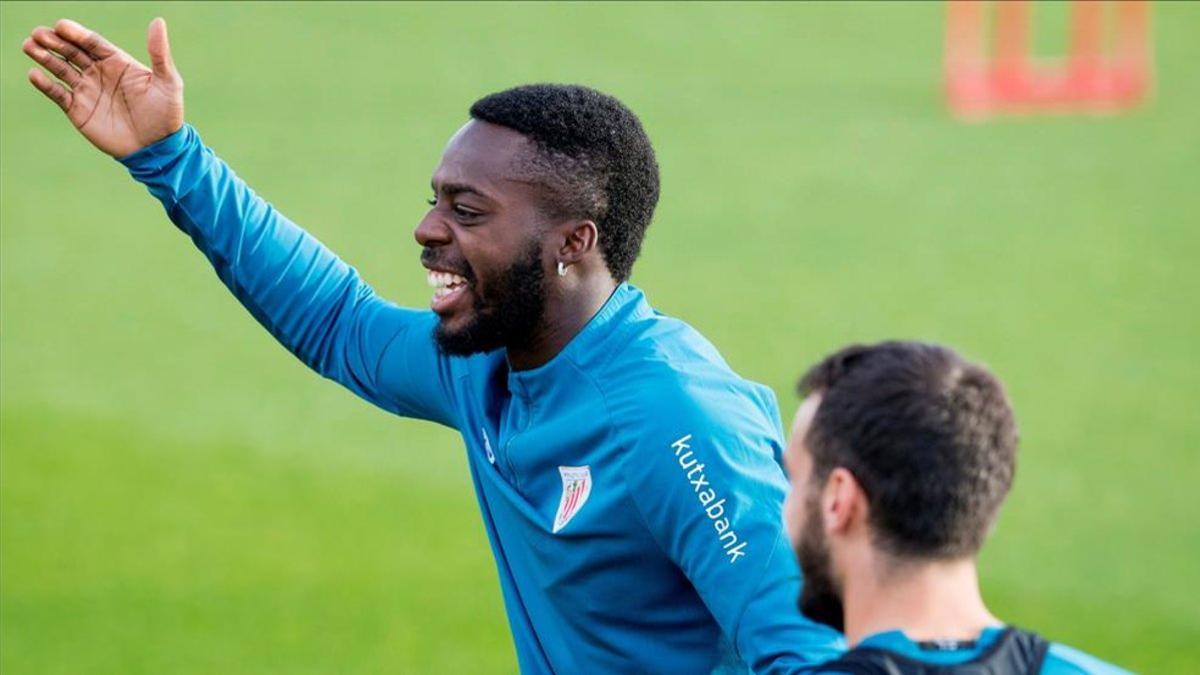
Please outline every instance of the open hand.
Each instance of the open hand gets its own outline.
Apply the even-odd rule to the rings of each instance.
[[[151,65],[150,69],[93,31],[67,19],[58,21],[53,28],[37,27],[23,43],[23,51],[58,79],[53,79],[40,69],[31,69],[28,75],[32,84],[60,107],[75,127],[96,147],[113,157],[122,157],[165,137],[178,130],[183,124],[183,82],[171,58],[165,21],[157,17],[149,26],[147,44]]]

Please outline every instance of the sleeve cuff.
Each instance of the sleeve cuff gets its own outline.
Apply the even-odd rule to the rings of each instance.
[[[141,175],[157,173],[171,164],[174,159],[183,154],[190,141],[197,136],[196,131],[189,125],[185,123],[180,129],[165,137],[117,160],[135,175]]]

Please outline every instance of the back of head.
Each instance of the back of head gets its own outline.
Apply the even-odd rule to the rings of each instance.
[[[800,394],[819,393],[822,397],[805,439],[813,460],[813,478],[821,483],[834,468],[842,467],[851,472],[867,496],[870,529],[875,546],[900,558],[953,559],[977,554],[1014,479],[1017,439],[1012,411],[1000,382],[982,366],[968,362],[947,347],[919,342],[888,342],[870,346],[853,346],[837,352],[812,368],[799,383]]]
[[[580,85],[535,84],[520,86],[489,95],[475,102],[469,111],[472,118],[512,129],[528,137],[538,149],[529,169],[546,190],[545,208],[555,217],[591,219],[597,226],[598,246],[612,276],[617,281],[628,280],[659,198],[659,174],[654,150],[637,116],[616,98]]]

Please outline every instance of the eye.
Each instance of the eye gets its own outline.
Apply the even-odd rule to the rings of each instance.
[[[426,203],[431,206],[436,206],[437,204],[437,199],[435,198],[430,198],[426,200]]]
[[[462,219],[467,219],[476,218],[482,215],[481,213],[460,205],[455,205],[453,209],[457,216]]]

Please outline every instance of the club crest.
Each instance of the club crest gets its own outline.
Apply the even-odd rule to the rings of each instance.
[[[556,533],[562,529],[586,503],[590,494],[592,482],[590,474],[590,466],[574,467],[560,466],[559,470],[563,484],[563,489],[553,526],[552,532]]]

